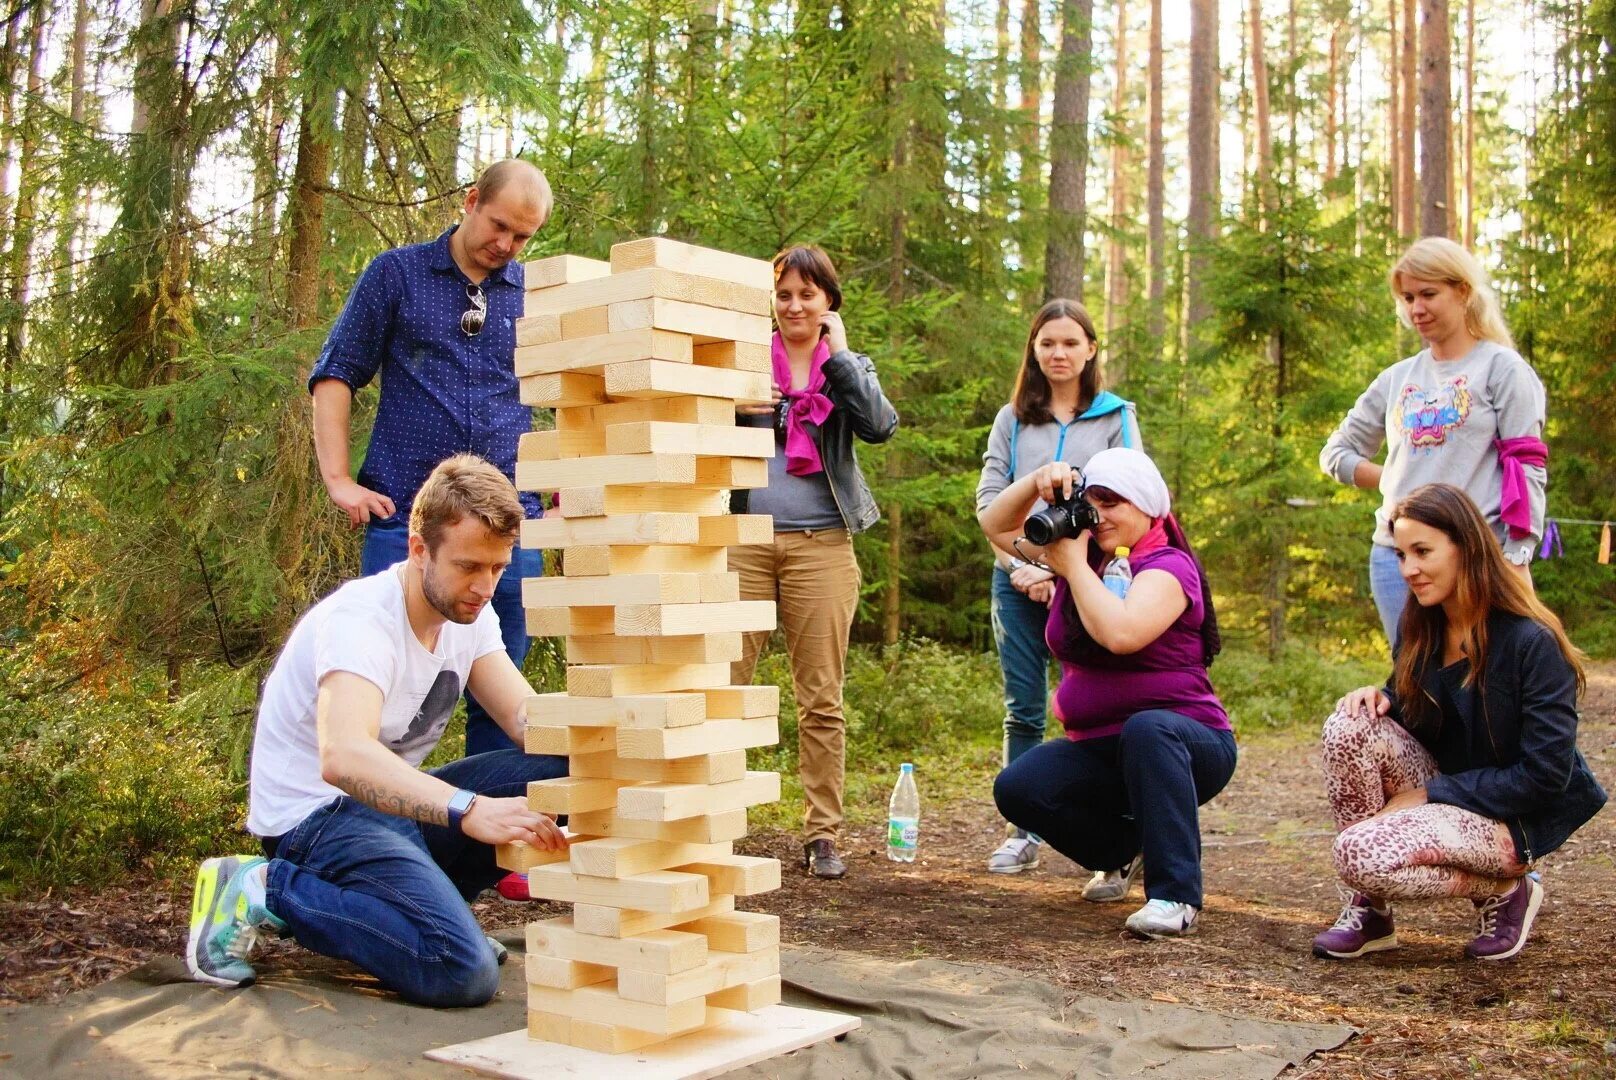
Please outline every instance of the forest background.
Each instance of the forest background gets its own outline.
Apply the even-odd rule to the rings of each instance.
[[[359,537],[327,500],[314,467],[305,376],[353,280],[378,250],[432,237],[454,220],[464,186],[486,161],[519,152],[548,171],[557,213],[524,253],[605,256],[612,242],[655,233],[764,257],[793,241],[822,244],[842,267],[853,346],[872,355],[904,422],[891,444],[861,451],[885,520],[858,542],[866,583],[848,692],[854,756],[969,743],[990,769],[1000,712],[987,609],[988,555],[970,509],[988,424],[1008,396],[1032,311],[1050,294],[1085,299],[1100,326],[1108,383],[1131,400],[1214,582],[1231,654],[1213,672],[1242,725],[1297,723],[1386,664],[1364,569],[1374,498],[1329,481],[1315,464],[1322,440],[1377,371],[1417,347],[1395,320],[1384,272],[1410,237],[1440,232],[1477,247],[1495,276],[1520,347],[1549,389],[1550,515],[1588,520],[1616,516],[1616,0],[1418,0],[995,0],[718,0],[257,2],[21,0],[6,12],[0,66],[0,366],[0,888],[91,878],[111,866],[182,860],[235,843],[257,687],[287,630],[307,606],[357,569]],[[1595,561],[1598,528],[1566,526],[1565,556],[1535,564],[1537,588],[1592,653],[1616,653],[1616,575]],[[539,642],[529,668],[536,685],[556,685],[555,643]],[[774,762],[791,771],[791,732]]]

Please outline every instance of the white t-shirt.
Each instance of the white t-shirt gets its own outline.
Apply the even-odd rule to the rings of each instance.
[[[317,808],[345,793],[322,780],[316,729],[316,695],[321,678],[333,671],[351,672],[375,684],[383,693],[379,740],[413,767],[419,766],[439,741],[475,660],[504,648],[496,614],[488,604],[472,624],[443,623],[435,654],[418,642],[408,621],[400,564],[385,571],[346,583],[307,612],[293,630],[265,683],[252,750],[248,829],[264,838],[286,834]]]

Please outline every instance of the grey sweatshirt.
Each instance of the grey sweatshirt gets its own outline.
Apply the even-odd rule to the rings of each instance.
[[[1499,519],[1503,471],[1493,440],[1530,436],[1542,439],[1545,419],[1545,390],[1536,373],[1514,350],[1485,340],[1460,359],[1439,361],[1427,349],[1384,370],[1370,385],[1325,444],[1319,457],[1322,470],[1349,486],[1357,463],[1374,457],[1384,443],[1388,449],[1379,487],[1383,502],[1376,512],[1375,545],[1393,546],[1388,515],[1400,499],[1425,483],[1444,482],[1460,487],[1472,498],[1499,538],[1505,557],[1518,565],[1529,561],[1544,528],[1546,470],[1538,466],[1524,466],[1531,509],[1531,535],[1518,540],[1510,540],[1508,527]]]
[[[1065,426],[1064,438],[1059,422],[1019,426],[1014,448],[1014,473],[1011,469],[1012,448],[1011,439],[1016,420],[1013,406],[1007,404],[997,414],[990,433],[976,495],[976,509],[979,514],[1012,482],[1055,460],[1058,447],[1062,460],[1080,469],[1095,454],[1107,448],[1127,445],[1144,450],[1134,405],[1127,402],[1122,408],[1091,419],[1075,419]],[[1124,439],[1124,416],[1126,416],[1127,435]],[[1045,505],[1039,501],[1035,510]]]

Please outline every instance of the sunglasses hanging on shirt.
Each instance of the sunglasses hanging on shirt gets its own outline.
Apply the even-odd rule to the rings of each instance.
[[[461,331],[468,337],[476,337],[483,329],[487,315],[487,301],[481,286],[476,284],[467,284],[466,295],[473,307],[463,313],[460,323]]]

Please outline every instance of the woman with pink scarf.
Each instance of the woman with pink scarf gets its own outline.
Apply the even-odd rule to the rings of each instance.
[[[1395,645],[1410,591],[1402,579],[1391,531],[1391,511],[1405,496],[1427,483],[1446,483],[1461,488],[1481,510],[1511,567],[1530,583],[1529,564],[1544,527],[1547,448],[1543,441],[1546,393],[1536,373],[1517,352],[1478,260],[1461,246],[1446,238],[1428,237],[1413,244],[1390,272],[1389,281],[1400,319],[1422,337],[1426,348],[1380,372],[1320,452],[1321,468],[1342,483],[1381,493],[1369,564],[1371,589],[1388,641]],[[1384,443],[1384,464],[1373,461]]]
[[[798,717],[799,769],[805,797],[804,866],[813,876],[835,880],[847,872],[835,844],[843,816],[845,722],[842,707],[847,647],[861,582],[851,537],[875,524],[880,514],[856,459],[854,437],[873,444],[891,439],[899,417],[883,393],[870,357],[851,351],[840,312],[842,296],[835,268],[819,247],[794,246],[775,256],[774,404],[738,408],[741,425],[774,427],[778,444],[766,488],[734,492],[730,506],[735,513],[771,514],[775,527],[774,543],[730,548],[729,567],[739,573],[742,600],[774,600],[792,670]],[[742,658],[732,666],[736,684],[750,683],[768,632],[744,634]]]

